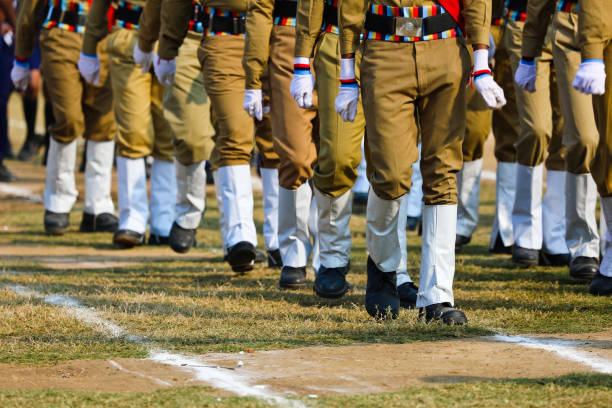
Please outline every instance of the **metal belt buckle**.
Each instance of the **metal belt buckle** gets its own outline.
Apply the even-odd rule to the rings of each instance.
[[[214,17],[213,13],[209,13],[208,16],[208,31],[211,32],[213,31],[213,21]]]
[[[238,17],[234,17],[232,18],[233,30],[233,34],[238,34],[239,32],[239,19]]]
[[[423,18],[401,17],[395,17],[395,36],[412,37],[421,37],[423,30]]]

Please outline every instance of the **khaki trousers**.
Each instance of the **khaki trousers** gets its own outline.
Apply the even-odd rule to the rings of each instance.
[[[457,204],[456,173],[462,168],[462,142],[465,131],[466,111],[466,87],[470,73],[471,62],[468,50],[461,38],[448,39],[408,43],[397,43],[373,40],[364,40],[361,69],[362,99],[366,122],[366,135],[365,152],[368,165],[368,176],[373,189],[377,196],[386,200],[397,199],[409,191],[411,184],[412,164],[418,160],[417,140],[420,132],[422,144],[420,168],[422,172],[424,201],[426,205]]]
[[[552,51],[559,90],[559,100],[564,119],[563,128],[563,143],[567,149],[566,162],[567,171],[576,174],[591,173],[591,163],[595,155],[599,138],[596,124],[594,119],[592,97],[582,94],[573,88],[572,83],[581,61],[579,38],[578,15],[573,13],[556,12],[553,23]]]
[[[82,45],[82,35],[57,28],[42,30],[40,36],[40,44],[42,63],[48,96],[52,106],[55,120],[49,131],[54,139],[62,143],[70,143],[81,135],[91,141],[109,141],[114,139],[116,131],[116,126],[113,114],[113,101],[110,78],[108,74],[108,55],[106,51],[106,41],[101,41],[98,46],[97,53],[101,61],[100,86],[88,85],[81,79],[77,65]]]
[[[599,193],[603,197],[607,197],[612,196],[612,43],[608,43],[604,51],[604,58],[606,73],[606,91],[604,95],[593,97],[594,110],[600,136],[597,151],[591,169],[592,176],[597,184]]]
[[[353,187],[357,177],[357,168],[361,160],[361,142],[364,136],[365,124],[362,106],[358,104],[358,111],[354,122],[343,122],[335,110],[335,102],[338,92],[340,69],[340,56],[339,35],[331,33],[322,33],[316,47],[313,65],[316,75],[316,86],[318,97],[319,131],[319,146],[318,159],[314,171],[314,184],[320,192],[330,197],[338,197]]]
[[[300,109],[290,93],[290,85],[293,74],[293,67],[295,40],[295,27],[275,25],[272,29],[270,41],[270,55],[268,65],[272,132],[274,143],[274,148],[280,158],[279,171],[279,185],[288,190],[295,190],[313,176],[313,166],[317,159],[318,129],[316,109]],[[317,107],[315,94],[313,104]]]
[[[119,156],[134,159],[151,155],[160,160],[173,162],[174,158],[174,150],[172,144],[170,129],[163,114],[163,97],[165,90],[152,72],[143,74],[140,67],[135,64],[132,55],[134,46],[137,42],[137,31],[119,28],[113,31],[108,38],[108,50],[110,58],[110,72],[115,103],[115,116],[119,130],[117,144],[117,152]]]
[[[163,99],[164,116],[168,124],[172,138],[176,159],[182,164],[186,166],[209,159],[214,143],[212,139],[215,133],[211,122],[210,111],[210,100],[206,92],[200,64],[197,55],[201,35],[189,32],[182,45],[176,58],[176,64],[177,68],[173,85],[167,88]]]
[[[260,122],[253,120],[243,108],[245,80],[245,72],[242,66],[242,59],[245,41],[242,36],[210,36],[202,38],[198,52],[205,87],[211,102],[214,128],[215,128],[214,146],[211,156],[211,164],[213,170],[226,166],[249,164],[253,150],[253,139],[254,135],[259,150],[262,155],[262,163],[264,168],[276,168],[278,164],[278,157],[272,148],[272,137],[269,120],[267,116]]]
[[[514,83],[516,101],[521,125],[520,137],[516,143],[517,155],[517,162],[522,165],[534,167],[544,162],[547,149],[546,169],[561,171],[565,170],[565,149],[562,143],[562,130],[563,122],[560,110],[555,72],[552,63],[552,57],[550,41],[547,41],[541,56],[536,60],[537,68],[536,92],[532,93],[524,90]],[[524,23],[510,21],[506,26],[504,37],[504,47],[508,50],[512,72],[516,72],[521,57],[522,35]]]

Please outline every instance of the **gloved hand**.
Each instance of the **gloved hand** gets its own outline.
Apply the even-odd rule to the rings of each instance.
[[[174,59],[168,60],[160,58],[158,55],[155,55],[154,60],[155,60],[154,67],[154,71],[160,83],[165,86],[172,86],[174,81],[174,77],[176,72],[176,63]]]
[[[250,116],[255,118],[260,121],[262,120],[263,116],[263,108],[262,103],[263,95],[261,89],[246,89],[245,92],[243,107]]]
[[[496,46],[495,41],[492,34],[490,34],[489,43],[488,58],[488,62],[490,66],[493,64],[494,59],[496,50]]]
[[[153,61],[154,56],[154,52],[146,52],[142,51],[137,43],[136,43],[133,50],[133,58],[136,64],[142,67],[141,73],[145,74],[149,72]]]
[[[314,77],[310,71],[310,62],[308,58],[302,57],[296,57],[294,60],[294,72],[290,87],[290,92],[300,108],[308,109],[313,107],[313,93],[315,82]]]
[[[537,70],[536,66],[535,61],[526,61],[522,58],[515,73],[514,81],[522,88],[527,91],[532,93],[536,91],[536,86],[535,86],[537,74]]]
[[[343,121],[348,122],[353,122],[357,112],[357,107],[359,99],[359,87],[356,80],[355,71],[355,58],[341,58],[340,63],[341,68],[340,73],[340,86],[338,94],[335,100],[335,109]]]
[[[582,93],[589,95],[591,94],[602,95],[605,93],[605,87],[606,77],[604,61],[599,59],[593,59],[589,60],[586,60],[581,63],[573,81],[573,87]]]
[[[100,61],[97,55],[88,55],[81,52],[78,63],[78,68],[82,77],[84,78],[87,83],[95,85],[99,85],[100,81]]]
[[[493,79],[488,63],[488,50],[484,49],[474,50],[474,66],[472,75],[474,87],[481,95],[490,109],[498,109],[504,106],[506,103],[503,90],[499,86]]]
[[[10,74],[11,80],[15,88],[19,91],[25,91],[28,86],[30,78],[30,72],[29,63],[25,60],[19,60],[15,59],[13,67]]]

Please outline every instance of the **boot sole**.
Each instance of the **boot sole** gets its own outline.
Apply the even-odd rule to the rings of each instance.
[[[342,297],[349,291],[350,287],[350,285],[346,284],[344,288],[339,291],[335,292],[326,292],[319,289],[318,289],[316,285],[312,287],[314,291],[319,297],[329,299],[337,299]]]
[[[279,287],[285,289],[301,289],[306,287],[306,282],[300,283],[287,283],[279,282]]]
[[[176,246],[171,243],[169,245],[174,252],[183,254],[189,252],[193,245],[194,244],[185,247],[181,246],[180,247]]]
[[[591,281],[597,276],[597,272],[591,273],[593,272],[582,272],[582,274],[579,270],[578,272],[573,272],[570,270],[569,276],[577,280],[590,282]]]
[[[532,259],[534,260],[528,259],[518,259],[514,257],[512,259],[513,263],[514,263],[520,266],[527,267],[537,266],[539,261],[538,259]]]
[[[400,307],[406,309],[411,309],[409,310],[416,309],[416,303],[417,302],[413,303],[404,302],[400,300]]]
[[[227,260],[234,271],[234,268],[239,269],[246,267],[252,267],[255,261],[256,257],[256,252],[252,250],[247,249],[243,249],[238,251],[232,251],[231,255],[228,254]]]
[[[52,235],[57,236],[64,235],[67,231],[69,227],[68,226],[64,227],[51,227],[45,226],[45,231],[48,235]]]
[[[144,245],[142,241],[136,241],[130,238],[126,237],[118,237],[113,239],[113,243],[119,245],[126,247],[131,247],[140,246]]]

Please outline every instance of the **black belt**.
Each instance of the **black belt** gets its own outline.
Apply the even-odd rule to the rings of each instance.
[[[394,17],[379,15],[368,12],[365,21],[364,30],[371,31],[385,35],[391,35],[415,37],[420,37],[438,33],[453,29],[457,27],[457,23],[449,13],[441,14],[420,19],[422,23],[422,27],[419,34],[406,35],[400,31],[400,27],[396,27],[396,22],[403,18],[401,17]],[[414,28],[414,23],[410,22],[410,28]],[[407,19],[413,21],[418,19]]]
[[[85,26],[87,17],[86,15],[82,15],[77,12],[63,10],[57,7],[53,7],[49,16],[48,21],[52,21],[60,24],[64,24],[75,27],[78,26]]]
[[[280,0],[276,0],[274,6],[273,17],[288,18],[295,18],[297,14],[297,2],[288,0],[284,1]]]
[[[323,17],[323,21],[324,25],[327,25],[338,26],[338,8],[328,4],[325,4],[324,8]]]
[[[205,14],[197,14],[198,21],[202,23],[203,27],[213,32],[223,32],[236,35],[246,33],[246,20],[244,16],[236,17],[222,17],[217,15]]]
[[[522,12],[526,12],[528,0],[509,0],[507,8],[510,10],[515,11]]]
[[[118,6],[114,12],[114,18],[121,21],[135,25],[138,25],[139,23],[140,16],[142,12],[142,8],[139,8],[136,10],[123,6]]]

